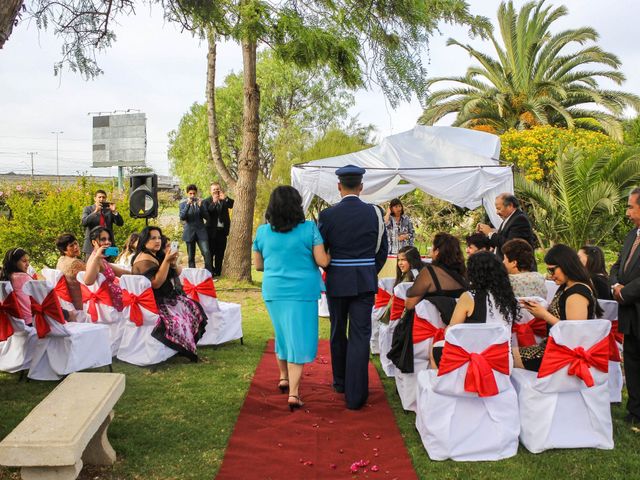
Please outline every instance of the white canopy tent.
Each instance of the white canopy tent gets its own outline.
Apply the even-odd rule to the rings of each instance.
[[[416,126],[411,130],[387,137],[377,146],[354,153],[318,160],[293,166],[291,172],[292,184],[302,194],[305,212],[315,194],[332,205],[340,200],[335,169],[350,164],[364,167],[367,171],[363,179],[364,188],[361,197],[364,201],[379,204],[418,188],[433,196],[473,210],[483,204],[495,227],[502,221],[497,215],[494,204],[495,197],[502,192],[513,192],[513,178],[511,167],[499,165],[500,141],[497,135],[461,128]],[[400,183],[402,179],[409,183]]]

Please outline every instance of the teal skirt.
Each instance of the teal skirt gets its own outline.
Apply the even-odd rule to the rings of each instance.
[[[265,302],[269,314],[274,328],[276,353],[277,357],[290,363],[303,364],[313,361],[317,355],[318,341],[318,301],[271,300]]]

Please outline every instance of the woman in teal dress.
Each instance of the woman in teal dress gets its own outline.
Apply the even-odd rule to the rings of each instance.
[[[288,404],[291,411],[303,405],[299,393],[299,385],[304,364],[313,361],[317,353],[318,337],[318,302],[322,286],[321,275],[318,266],[326,267],[331,259],[325,251],[321,235],[314,222],[305,220],[301,196],[295,188],[288,186],[278,186],[271,194],[265,217],[268,223],[258,227],[253,245],[254,263],[257,269],[263,271],[262,295],[273,324],[275,333],[276,355],[280,376],[278,387],[283,393],[289,391]]]

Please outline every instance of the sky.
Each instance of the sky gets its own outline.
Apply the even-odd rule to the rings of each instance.
[[[180,120],[194,102],[205,102],[206,43],[164,20],[159,9],[141,6],[135,16],[121,18],[115,29],[117,38],[113,46],[98,55],[99,64],[105,73],[94,80],[85,80],[79,74],[66,70],[54,77],[53,64],[60,59],[61,41],[50,32],[38,30],[33,22],[23,21],[18,25],[0,53],[0,173],[10,172],[30,173],[32,167],[29,152],[33,152],[34,173],[56,174],[56,136],[59,141],[57,152],[60,175],[82,172],[92,175],[116,175],[116,168],[91,168],[92,115],[101,112],[139,110],[147,114],[147,163],[160,175],[169,174],[168,149],[168,133],[177,128]],[[640,94],[640,52],[635,41],[640,8],[639,0],[555,0],[547,3],[567,6],[570,14],[554,24],[555,30],[588,26],[594,27],[600,36],[598,43],[603,49],[614,53],[622,60],[622,70],[628,79],[621,89]],[[411,129],[422,112],[416,99],[392,109],[379,90],[358,90],[350,114],[357,117],[360,123],[375,125],[377,138]],[[442,24],[440,33],[435,33],[429,45],[428,76],[462,76],[471,60],[461,48],[445,46],[447,38],[452,37],[490,53],[491,49],[485,41],[468,39],[467,29]],[[241,70],[241,51],[234,43],[219,44],[216,83],[220,85],[227,74]],[[494,19],[500,0],[468,0],[472,13]],[[619,88],[603,82],[605,88]],[[515,0],[516,7],[525,1]]]

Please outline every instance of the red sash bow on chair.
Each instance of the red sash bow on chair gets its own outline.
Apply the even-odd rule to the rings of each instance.
[[[102,304],[110,306],[113,306],[113,304],[108,287],[106,282],[103,282],[97,290],[96,292],[92,292],[87,286],[81,283],[82,302],[84,303],[89,302],[87,312],[94,323],[98,321],[98,317],[97,304]]]
[[[551,374],[559,370],[569,364],[568,374],[581,378],[587,387],[592,387],[594,383],[593,377],[588,367],[594,367],[603,372],[608,372],[609,347],[609,337],[604,338],[587,350],[580,346],[574,349],[556,343],[553,337],[549,337],[538,374],[538,378],[542,378]]]
[[[378,290],[375,296],[375,299],[374,308],[379,309],[377,308],[382,308],[387,306],[391,298],[391,295],[385,290],[381,288],[378,288]]]
[[[622,344],[624,339],[624,335],[618,331],[618,321],[614,319],[611,323],[611,329],[609,335],[609,360],[615,362],[621,362],[620,351],[618,347],[618,343]]]
[[[538,318],[534,318],[527,323],[512,323],[512,330],[516,335],[519,347],[524,347],[532,346],[537,344],[535,336],[542,337],[547,337],[547,323],[542,319]]]
[[[405,306],[405,301],[402,299],[394,295],[392,301],[390,312],[390,319],[391,321],[400,319],[404,310]]]
[[[65,277],[61,276],[55,286],[54,290],[59,298],[70,303],[73,303],[73,301],[69,291],[67,282]]]
[[[53,289],[47,295],[41,304],[37,302],[34,298],[30,296],[31,305],[31,309],[37,334],[39,338],[44,338],[50,331],[50,327],[44,315],[46,315],[52,318],[56,321],[62,324],[66,324],[58,298]]]
[[[197,302],[201,302],[199,296],[200,294],[212,297],[217,298],[217,296],[213,280],[210,277],[200,283],[195,285],[191,283],[188,279],[184,278],[183,281],[183,288],[188,297]]]
[[[413,331],[413,344],[418,343],[429,338],[433,338],[433,343],[444,339],[445,328],[438,328],[426,320],[420,317],[416,314],[414,314]]]
[[[143,307],[153,313],[158,314],[159,312],[152,289],[148,288],[139,295],[136,295],[125,290],[123,290],[123,303],[124,307],[130,306],[130,320],[138,327],[142,326],[143,322],[143,317],[141,307]]]
[[[438,370],[439,377],[461,367],[469,362],[464,384],[465,391],[477,393],[479,397],[486,397],[498,394],[498,389],[493,370],[497,370],[505,375],[509,375],[509,346],[507,341],[501,344],[491,345],[481,353],[469,353],[462,347],[449,343],[445,343],[442,356]]]
[[[0,341],[5,341],[14,334],[14,329],[9,317],[10,316],[21,318],[21,313],[17,298],[14,292],[11,292],[5,299],[4,301],[0,301]]]

